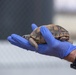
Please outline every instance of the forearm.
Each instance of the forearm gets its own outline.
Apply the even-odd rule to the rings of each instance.
[[[73,50],[70,54],[65,57],[64,59],[70,62],[74,62],[74,61],[76,58],[76,50]]]

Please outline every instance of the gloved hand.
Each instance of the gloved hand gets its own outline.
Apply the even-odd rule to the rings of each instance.
[[[75,49],[76,49],[76,46],[75,46],[70,43],[65,41],[66,42],[62,42],[54,38],[52,34],[45,26],[41,26],[40,31],[42,35],[47,43],[48,44],[39,44],[38,46],[38,50],[35,49],[29,42],[29,41],[22,37],[16,34],[13,34],[7,38],[10,43],[12,43],[12,44],[17,46],[28,50],[35,51],[41,54],[53,56],[57,57],[62,58],[62,59],[66,56],[72,51]],[[33,30],[38,27],[34,24],[32,24],[32,28]]]

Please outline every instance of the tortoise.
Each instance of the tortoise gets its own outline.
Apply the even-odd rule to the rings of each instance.
[[[50,24],[46,25],[43,26],[46,26],[48,28],[56,39],[62,41],[67,41],[71,43],[73,42],[69,40],[70,36],[68,31],[62,27],[58,25]],[[30,44],[36,48],[37,49],[38,48],[38,44],[45,44],[46,42],[43,37],[41,33],[40,32],[40,27],[37,28],[31,32],[31,34],[21,36],[24,38],[28,40],[29,40]]]

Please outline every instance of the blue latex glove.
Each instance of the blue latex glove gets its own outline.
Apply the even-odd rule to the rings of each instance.
[[[72,51],[76,49],[76,46],[75,46],[70,43],[65,41],[66,42],[62,42],[54,38],[52,34],[46,27],[42,26],[41,25],[40,31],[42,35],[47,43],[48,44],[39,44],[38,46],[38,50],[37,50],[32,46],[31,45],[28,40],[27,40],[16,34],[12,34],[12,35],[8,37],[8,41],[14,45],[15,45],[22,48],[33,51],[35,51],[41,54],[53,56],[61,58],[64,58],[66,56]],[[38,27],[34,24],[32,24],[32,28],[33,30]]]

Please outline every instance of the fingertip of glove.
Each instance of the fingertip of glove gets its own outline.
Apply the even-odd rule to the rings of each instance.
[[[10,35],[9,37],[8,35],[7,40],[11,43],[13,43],[13,41]]]
[[[10,36],[17,36],[17,34],[13,34]]]
[[[11,36],[8,36],[7,38],[8,42],[11,38]]]
[[[12,36],[15,36],[17,34],[12,34],[6,38],[8,39],[6,40],[10,40]]]
[[[21,38],[21,36],[17,34],[12,34],[11,37],[14,38]]]
[[[37,29],[37,25],[34,23],[33,22],[31,26],[32,28],[33,31],[36,27]]]
[[[47,32],[47,28],[45,26],[41,26],[40,29],[41,33],[43,33]]]
[[[34,23],[32,23],[32,25],[37,25]]]

